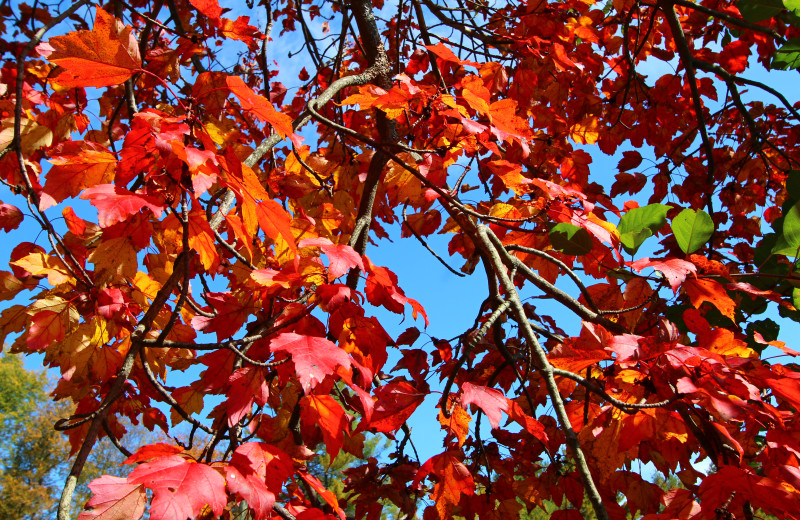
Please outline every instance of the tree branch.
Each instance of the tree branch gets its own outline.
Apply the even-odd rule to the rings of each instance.
[[[561,429],[572,452],[586,493],[599,520],[610,520],[590,471],[576,434],[573,429],[562,398],[554,377],[553,368],[550,364],[528,321],[518,294],[514,285],[507,275],[499,253],[495,245],[496,237],[490,238],[494,235],[486,226],[480,225],[477,228],[477,240],[491,258],[493,270],[497,275],[511,305],[511,310],[525,339],[533,350],[533,355],[539,370],[544,380]]]

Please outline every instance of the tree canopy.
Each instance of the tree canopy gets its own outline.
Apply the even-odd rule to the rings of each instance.
[[[97,440],[107,437],[131,449],[124,476],[97,478],[79,520],[136,520],[148,509],[150,519],[239,518],[301,520],[360,518],[502,518],[544,514],[557,520],[628,519],[800,518],[800,376],[794,348],[779,339],[780,330],[796,330],[800,304],[800,104],[783,85],[796,83],[800,58],[800,4],[795,0],[398,0],[249,0],[220,6],[216,0],[116,0],[106,3],[0,2],[0,118],[0,225],[7,233],[8,271],[0,271],[0,338],[11,352],[43,354],[44,365],[61,374],[52,396],[75,403],[74,412],[56,422],[73,450],[58,509],[58,520],[75,518],[74,492]],[[444,340],[424,309],[429,302],[453,297],[434,286],[412,293],[397,272],[414,254],[420,267],[480,282],[467,305],[473,323]],[[395,440],[389,456],[369,457],[345,470],[345,488],[332,493],[311,469],[342,452],[361,459],[369,432]],[[444,432],[444,443],[433,457],[417,458],[411,423],[433,423]],[[165,432],[172,442],[126,445],[125,421]],[[411,253],[379,263],[377,252],[392,240]],[[399,330],[391,313],[407,318]]]

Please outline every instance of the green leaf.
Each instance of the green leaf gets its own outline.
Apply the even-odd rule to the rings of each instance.
[[[783,4],[786,9],[793,12],[796,15],[800,16],[800,0],[783,0]]]
[[[666,216],[671,206],[660,204],[651,204],[644,207],[632,209],[622,216],[618,229],[620,236],[620,241],[628,253],[634,254],[644,241],[644,240],[653,235],[665,225],[666,221]]]
[[[632,279],[637,278],[637,276],[633,274],[629,271],[619,268],[609,270],[605,272],[606,275],[623,281],[628,281]]]
[[[792,302],[795,307],[796,308],[800,309],[800,288],[794,287],[792,293]]]
[[[637,232],[631,232],[620,234],[620,241],[627,252],[632,255],[635,254],[638,249],[645,240],[654,234],[650,229],[646,228]]]
[[[571,256],[580,256],[588,253],[592,250],[593,244],[591,236],[586,229],[567,223],[559,223],[552,227],[549,233],[550,240],[553,248]]]
[[[790,245],[785,236],[782,232],[778,237],[771,251],[771,254],[776,255],[783,255],[787,256],[794,257],[798,255],[798,247]]]
[[[783,9],[784,5],[781,0],[741,0],[737,5],[742,15],[742,17],[751,22],[758,22],[766,20],[780,13]]]
[[[684,253],[690,254],[697,250],[708,241],[714,231],[714,224],[710,215],[702,210],[696,211],[692,209],[684,209],[680,214],[673,219],[671,227],[679,246]]]
[[[798,256],[798,249],[800,249],[800,202],[796,202],[784,216],[782,233],[778,237],[775,245],[772,250],[772,254],[782,254],[788,256]]]
[[[777,50],[773,58],[771,67],[774,69],[779,69],[783,70],[796,69],[800,68],[800,38],[794,38],[787,41],[781,48]]]

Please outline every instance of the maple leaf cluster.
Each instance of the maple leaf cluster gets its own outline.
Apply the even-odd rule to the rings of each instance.
[[[0,181],[0,228],[9,233],[8,271],[0,271],[0,337],[12,352],[37,353],[61,376],[52,396],[74,402],[76,412],[55,424],[71,441],[73,464],[58,510],[59,520],[71,518],[71,494],[96,439],[108,435],[127,455],[128,477],[100,477],[78,519],[177,520],[211,517],[298,520],[355,517],[378,520],[391,505],[407,518],[506,518],[556,505],[556,518],[572,519],[589,510],[601,520],[753,518],[757,513],[800,519],[800,371],[793,360],[799,352],[777,338],[800,318],[796,264],[800,248],[800,107],[766,73],[752,74],[756,61],[768,70],[800,68],[800,9],[796,1],[712,0],[493,2],[267,0],[224,8],[215,0],[133,0],[98,4],[0,6]],[[406,294],[394,267],[378,265],[367,254],[393,237],[457,275],[476,277],[487,287],[474,303],[474,324],[450,339],[436,339],[423,303],[448,293]],[[368,433],[396,440],[392,454],[346,470],[346,494],[338,497],[308,470],[319,453],[361,456]],[[439,422],[445,438],[436,455],[421,461],[413,445],[411,421]],[[126,448],[122,418],[163,433],[171,442]],[[404,332],[383,325],[376,308],[415,320]],[[639,463],[676,478],[673,490],[656,485]],[[437,418],[416,411],[426,399],[439,403]],[[618,161],[613,179],[601,157]]]

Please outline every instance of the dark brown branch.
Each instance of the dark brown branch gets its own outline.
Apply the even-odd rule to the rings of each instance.
[[[530,254],[546,260],[556,265],[560,268],[564,270],[565,274],[570,277],[579,289],[581,293],[584,297],[590,309],[596,312],[599,312],[598,308],[592,298],[590,293],[581,280],[573,270],[568,267],[565,263],[544,251],[514,244],[510,244],[504,247],[508,251],[518,251]]]
[[[360,0],[352,4],[352,10],[366,53],[369,68],[376,68],[378,72],[374,80],[375,84],[387,91],[391,88],[391,65],[382,42],[374,16],[372,2],[365,0]],[[360,255],[364,254],[368,243],[374,203],[377,190],[383,172],[390,158],[381,148],[377,148],[370,162],[362,192],[353,232],[350,238],[349,245]],[[399,140],[396,123],[388,118],[382,110],[376,110],[375,116],[378,133],[381,144],[392,145]],[[355,267],[348,274],[346,283],[353,291],[357,288],[360,276],[360,269]]]
[[[213,430],[204,425],[190,416],[172,396],[157,379],[150,368],[145,354],[145,350],[143,347],[139,352],[140,361],[149,382],[162,397],[167,404],[179,414],[182,418],[193,426],[209,434],[213,434]]]
[[[553,367],[553,375],[563,377],[569,379],[583,386],[590,391],[598,395],[617,408],[629,414],[635,414],[639,410],[665,407],[683,397],[679,394],[666,400],[654,403],[640,403],[642,404],[629,403],[619,400],[611,396],[601,388],[596,385],[589,380],[575,373]]]
[[[516,257],[509,254],[493,233],[489,237],[499,249],[505,263],[511,267],[515,267],[529,280],[538,288],[558,302],[566,306],[584,320],[599,324],[611,331],[618,334],[622,334],[628,331],[619,324],[602,317],[599,313],[592,311],[570,295],[550,283],[523,263]]]
[[[486,320],[478,331],[469,339],[459,360],[453,368],[442,392],[439,404],[442,413],[445,417],[449,417],[451,413],[450,409],[447,405],[447,401],[450,395],[450,390],[459,371],[468,358],[474,348],[486,334],[494,324],[508,309],[510,305],[510,301],[503,301]]]
[[[250,269],[255,271],[256,267],[242,255],[228,242],[222,237],[218,231],[214,230],[213,232],[215,237],[217,241],[221,245],[233,255],[239,261]]]
[[[715,165],[713,154],[713,147],[705,121],[704,110],[695,72],[695,64],[693,56],[681,24],[674,7],[673,0],[659,0],[658,3],[670,27],[681,61],[685,68],[699,130],[705,151],[708,167],[708,189],[706,193],[706,204],[709,214],[713,217],[714,213],[713,204],[713,196]]]
[[[460,33],[468,37],[502,50],[507,50],[503,45],[509,43],[506,39],[502,39],[496,35],[489,35],[477,30],[469,29],[459,22],[454,20],[444,13],[440,7],[429,0],[421,0],[431,12],[441,23],[456,30]]]
[[[532,350],[537,367],[545,382],[549,396],[560,426],[575,460],[577,470],[581,477],[585,491],[599,520],[610,520],[597,488],[575,432],[565,408],[564,403],[553,374],[553,368],[550,364],[545,352],[539,343],[528,321],[519,296],[513,283],[506,273],[503,261],[500,256],[500,250],[505,251],[502,246],[498,249],[496,245],[499,241],[492,231],[485,226],[479,225],[476,230],[478,245],[484,249],[491,258],[492,266],[511,304],[511,310],[520,328],[522,334]]]
[[[427,26],[422,8],[418,0],[412,0],[414,7],[417,21],[423,41],[427,47],[432,45],[429,31]],[[446,89],[447,87],[437,63],[436,56],[432,51],[426,49],[434,76],[435,76],[443,89]]]
[[[731,24],[739,27],[766,34],[772,37],[779,43],[785,43],[785,39],[775,31],[766,27],[737,18],[729,14],[709,8],[701,4],[686,0],[672,0],[674,4],[694,10],[725,21]]]
[[[133,454],[129,450],[125,448],[113,434],[110,429],[107,419],[103,419],[103,429],[112,445],[123,455],[127,458]]]

